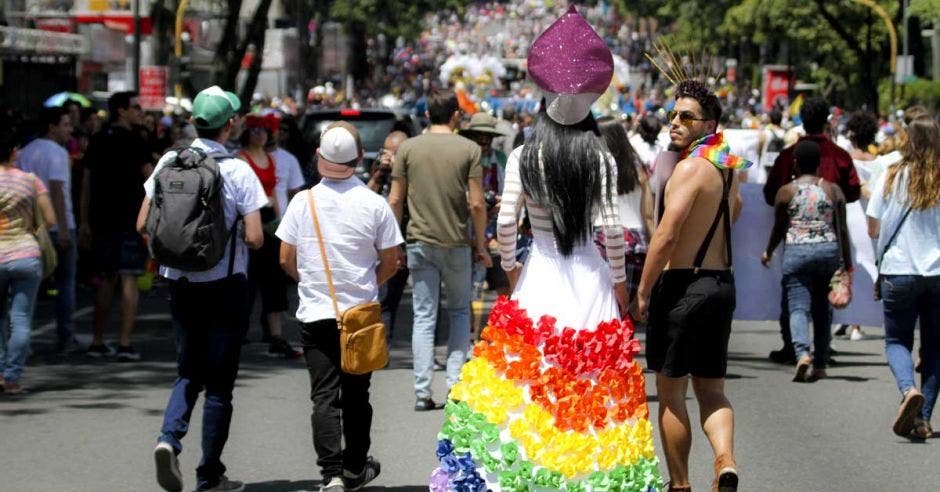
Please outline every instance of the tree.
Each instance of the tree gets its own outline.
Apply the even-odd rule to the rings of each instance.
[[[739,76],[757,83],[761,66],[767,64],[785,64],[792,67],[800,79],[820,83],[824,96],[834,103],[842,105],[869,104],[871,109],[878,109],[877,81],[888,75],[887,31],[881,20],[866,7],[848,0],[697,0],[617,0],[614,4],[624,12],[634,12],[638,15],[654,16],[668,26],[663,41],[678,53],[707,53],[739,59]],[[890,15],[897,13],[897,3],[881,2]],[[940,3],[940,0],[916,0],[915,1]]]

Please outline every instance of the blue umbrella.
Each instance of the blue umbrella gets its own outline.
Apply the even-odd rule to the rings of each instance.
[[[44,103],[44,107],[59,107],[69,100],[77,102],[83,107],[91,107],[92,105],[90,100],[83,95],[78,93],[65,91],[55,94],[49,97]]]

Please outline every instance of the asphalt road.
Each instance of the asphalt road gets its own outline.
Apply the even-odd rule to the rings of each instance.
[[[883,355],[883,332],[878,328],[866,328],[869,338],[858,342],[835,340],[837,362],[828,379],[811,384],[791,383],[792,368],[767,362],[766,353],[779,345],[775,324],[748,322],[733,325],[727,391],[737,414],[735,444],[743,491],[940,491],[940,438],[917,443],[895,437],[889,429],[900,399]],[[80,354],[52,355],[54,332],[48,300],[38,307],[33,356],[22,381],[30,393],[18,397],[0,396],[0,491],[155,491],[152,453],[175,372],[173,340],[164,288],[144,295],[135,342],[144,359],[136,363],[93,361]],[[246,345],[235,395],[235,413],[224,457],[230,478],[245,481],[253,492],[317,491],[320,479],[311,442],[308,376],[302,362],[269,358],[262,343]],[[372,454],[382,462],[382,473],[371,488],[396,492],[425,490],[429,475],[436,465],[435,442],[443,412],[414,413],[410,359],[410,300],[405,298],[390,367],[374,374],[372,400],[375,410]],[[695,490],[711,490],[712,453],[700,429],[694,430],[691,471]],[[199,457],[200,409],[196,410],[180,461],[187,487],[194,487],[194,470]],[[79,310],[78,332],[90,333],[90,309]],[[652,415],[658,410],[652,378],[646,381]],[[439,371],[433,384],[438,396],[444,395],[444,376]],[[690,410],[694,420],[698,410],[690,392]],[[288,326],[288,335],[296,341],[296,327]],[[256,325],[249,336],[258,340],[260,333]],[[658,435],[656,446],[662,460]]]

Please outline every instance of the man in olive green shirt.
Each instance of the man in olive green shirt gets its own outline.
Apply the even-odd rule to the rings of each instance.
[[[456,384],[470,347],[471,270],[474,259],[489,267],[492,262],[485,246],[486,211],[482,187],[481,149],[477,144],[454,133],[460,115],[456,97],[452,92],[436,92],[428,97],[428,117],[431,124],[427,133],[407,140],[400,145],[393,167],[389,202],[400,224],[404,200],[408,202],[410,220],[407,229],[407,252],[408,266],[412,274],[414,319],[412,341],[416,399],[415,411],[441,409],[431,398],[436,320],[442,281],[444,286],[450,322],[448,341],[447,374],[448,389]],[[473,252],[468,221],[473,225]]]

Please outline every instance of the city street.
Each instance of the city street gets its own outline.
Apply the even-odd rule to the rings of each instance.
[[[858,342],[835,340],[837,365],[829,369],[830,378],[813,384],[791,383],[792,368],[767,362],[766,353],[780,344],[774,323],[747,322],[734,324],[727,391],[736,411],[736,453],[741,475],[741,491],[936,491],[940,440],[915,443],[895,437],[889,429],[900,399],[883,355],[882,330],[867,327],[868,339]],[[49,491],[159,491],[154,479],[152,451],[174,375],[174,348],[164,286],[144,295],[135,342],[144,359],[137,363],[96,362],[79,353],[62,356],[51,355],[55,323],[50,323],[51,303],[46,300],[38,305],[33,357],[23,379],[29,393],[18,397],[0,396],[0,461],[3,465],[2,490],[16,492]],[[230,478],[245,481],[249,492],[317,491],[320,484],[310,434],[308,378],[302,360],[289,361],[267,357],[265,344],[246,345],[235,395],[235,413],[224,457]],[[405,295],[389,369],[374,374],[372,400],[375,410],[372,454],[382,462],[382,472],[371,488],[400,492],[424,490],[435,465],[435,440],[444,412],[416,413],[413,409],[410,339],[410,298]],[[692,452],[693,490],[710,490],[712,460],[705,436],[696,428]],[[195,486],[194,470],[199,457],[201,411],[197,410],[180,459],[187,491]],[[90,333],[90,308],[79,310],[78,331]],[[651,414],[656,415],[657,405],[653,382],[647,379]],[[444,395],[444,376],[438,372],[434,383],[438,399]],[[261,336],[256,322],[248,336],[255,341]],[[291,320],[288,336],[296,342],[296,329]],[[692,418],[698,414],[690,392]],[[657,434],[656,451],[663,457]]]

